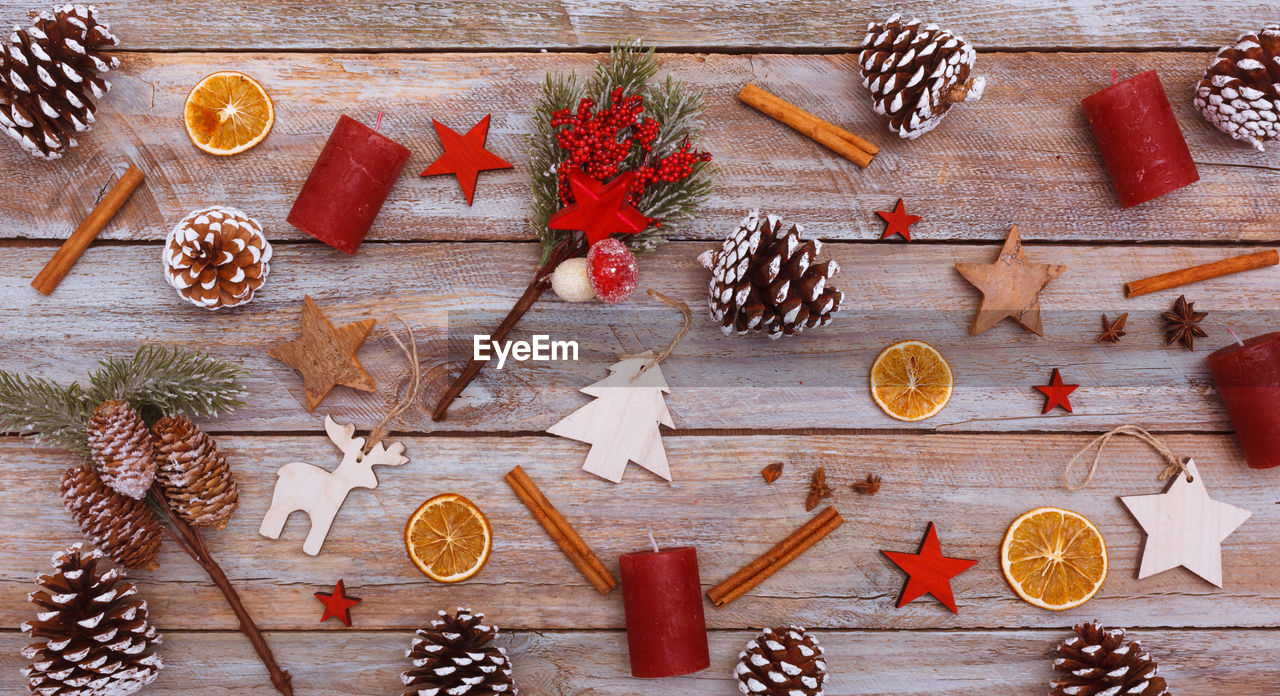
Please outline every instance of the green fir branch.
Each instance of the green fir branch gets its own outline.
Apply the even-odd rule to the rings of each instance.
[[[92,406],[80,385],[75,383],[64,387],[48,379],[0,371],[0,430],[35,438],[40,442],[62,447],[78,455],[88,455],[87,425]]]

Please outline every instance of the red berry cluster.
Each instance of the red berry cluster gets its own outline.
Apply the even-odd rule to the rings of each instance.
[[[651,183],[660,182],[674,183],[689,177],[697,163],[712,160],[709,152],[691,150],[691,144],[686,140],[677,151],[658,161],[656,166],[646,163],[636,168],[636,175],[633,185],[633,196],[639,198]]]

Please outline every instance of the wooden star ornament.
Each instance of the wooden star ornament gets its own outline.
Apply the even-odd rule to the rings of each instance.
[[[608,184],[603,184],[576,168],[569,172],[569,184],[574,196],[574,203],[553,214],[548,221],[548,228],[560,230],[582,230],[590,246],[616,233],[633,234],[643,231],[649,224],[649,219],[625,200],[630,192],[635,173],[627,171],[611,180]]]
[[[310,296],[305,296],[303,303],[300,335],[297,339],[276,345],[267,351],[270,356],[287,364],[303,377],[307,412],[312,412],[335,386],[340,385],[363,391],[375,391],[377,385],[358,360],[356,353],[376,324],[376,320],[368,319],[335,328],[320,311]]]
[[[433,125],[441,141],[445,152],[420,175],[424,177],[445,174],[455,174],[468,204],[472,204],[479,172],[491,170],[510,169],[514,166],[485,148],[491,115],[486,116],[465,134],[461,135],[433,119]]]
[[[903,199],[899,198],[893,211],[876,211],[877,215],[885,221],[886,227],[881,239],[886,239],[898,233],[908,242],[912,241],[910,230],[911,225],[921,220],[922,216],[911,215],[905,212]]]
[[[1034,388],[1046,396],[1042,414],[1046,414],[1056,407],[1060,407],[1069,413],[1073,412],[1068,396],[1080,386],[1076,384],[1065,385],[1059,370],[1055,368],[1052,373],[1049,385],[1038,385]]]
[[[983,300],[969,330],[971,335],[980,334],[1006,318],[1011,318],[1037,335],[1043,335],[1040,311],[1039,293],[1053,280],[1066,270],[1067,266],[1031,263],[1026,256],[1021,243],[1018,228],[1014,225],[995,263],[958,263],[954,265],[960,274],[983,293]]]
[[[1120,497],[1121,501],[1147,534],[1138,574],[1139,580],[1179,566],[1184,567],[1217,587],[1222,587],[1221,543],[1252,515],[1249,510],[1211,499],[1208,494],[1203,477],[1198,471],[1193,460],[1188,459],[1185,465],[1186,473],[1179,473],[1163,493]]]
[[[324,606],[324,611],[320,620],[321,623],[331,618],[336,618],[349,628],[352,624],[350,613],[351,608],[362,601],[359,597],[350,596],[345,593],[344,581],[340,579],[336,584],[333,591],[329,593],[315,591],[314,595]]]
[[[914,554],[880,550],[888,559],[908,574],[909,578],[903,588],[896,606],[900,607],[925,594],[930,594],[954,613],[958,613],[950,583],[951,579],[976,564],[976,560],[951,558],[943,556],[935,525],[931,521],[918,553]]]

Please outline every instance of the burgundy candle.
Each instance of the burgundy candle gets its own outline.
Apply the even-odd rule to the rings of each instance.
[[[1088,121],[1123,207],[1132,207],[1198,181],[1199,175],[1156,71],[1148,71],[1086,97],[1082,102]]]
[[[691,546],[627,554],[619,556],[630,661],[632,676],[640,678],[658,678],[694,673],[709,667],[710,663],[701,587],[696,552]]]
[[[362,123],[342,115],[314,166],[287,218],[289,223],[325,243],[353,255],[363,240],[410,156],[410,150],[382,135]]]
[[[1249,466],[1258,469],[1280,466],[1280,331],[1247,339],[1243,344],[1234,343],[1209,355],[1207,360]]]

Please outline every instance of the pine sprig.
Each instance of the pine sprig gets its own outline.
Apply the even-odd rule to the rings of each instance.
[[[541,264],[545,264],[556,249],[572,232],[548,228],[548,220],[561,207],[557,177],[559,166],[566,160],[566,153],[558,147],[556,129],[550,125],[554,112],[575,108],[582,97],[591,97],[598,105],[609,103],[612,90],[621,86],[624,96],[644,95],[646,112],[661,124],[658,136],[652,143],[651,159],[658,160],[677,151],[686,141],[696,144],[705,102],[701,92],[691,92],[670,76],[656,86],[652,81],[659,69],[656,53],[637,39],[626,39],[612,47],[608,60],[600,62],[583,88],[576,75],[551,74],[544,80],[542,92],[535,108],[533,133],[529,136],[533,197],[531,225],[542,246]],[[621,239],[636,252],[650,251],[692,218],[697,208],[709,198],[713,190],[714,166],[708,162],[697,162],[690,177],[677,182],[653,182],[636,206],[644,215],[662,222],[634,235],[627,235]],[[627,170],[639,166],[644,155],[638,150],[629,154],[623,165]]]
[[[232,411],[243,405],[244,392],[237,380],[245,372],[236,365],[193,351],[149,345],[141,347],[130,359],[111,358],[100,361],[99,368],[90,373],[88,390],[76,383],[64,386],[47,379],[0,371],[0,430],[33,437],[41,442],[62,447],[80,456],[89,456],[88,425],[93,409],[104,401],[115,399],[125,401],[144,414],[165,415],[182,413],[191,417],[209,417]]]

